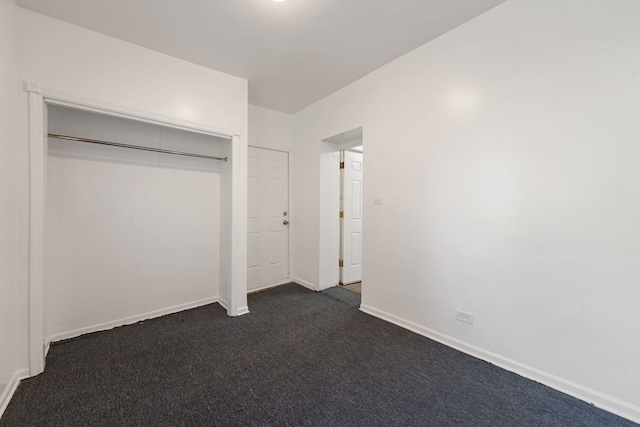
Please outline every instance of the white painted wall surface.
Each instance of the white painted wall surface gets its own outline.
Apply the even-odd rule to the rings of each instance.
[[[247,121],[246,80],[212,70],[122,41],[24,9],[20,9],[21,45],[21,78],[26,81],[35,82],[47,88],[167,117],[224,128],[241,130],[246,135]]]
[[[61,92],[79,98],[114,106],[127,112],[166,118],[176,121],[186,121],[209,128],[237,129],[240,133],[233,162],[238,176],[233,179],[239,192],[230,203],[221,206],[221,221],[230,216],[231,207],[246,216],[246,183],[247,81],[208,69],[23,9],[18,9],[20,67],[19,80],[35,82],[48,90]],[[18,260],[18,318],[19,360],[27,361],[28,241],[28,192],[27,95],[23,93],[17,108],[21,115],[19,119],[18,180]],[[220,269],[233,268],[239,281],[246,272],[246,260],[237,260],[245,265],[233,267],[230,259]],[[230,170],[230,162],[221,173],[221,187],[233,178],[226,176]],[[221,239],[221,246],[230,245],[230,235],[225,234]],[[243,222],[236,234],[246,236],[246,226]],[[222,198],[232,199],[232,194],[222,194]],[[219,292],[224,292],[222,279]],[[242,245],[233,248],[242,251]]]
[[[0,123],[0,295],[0,396],[16,370],[16,336],[16,220],[16,167],[17,133],[16,121],[18,116],[16,106],[19,88],[18,73],[17,27],[16,22],[17,8],[12,0],[0,0],[0,7]]]
[[[217,299],[219,287],[220,193],[220,161],[177,156],[51,139],[49,143],[48,192],[48,217],[45,262],[45,337],[59,339],[103,325],[122,324],[124,320],[174,307],[200,304]],[[49,132],[53,133],[218,156],[229,141],[208,136],[64,108],[51,106],[48,110]]]
[[[293,115],[260,107],[253,105],[248,105],[249,146],[287,152],[293,151],[293,139],[294,119]]]
[[[296,114],[295,138],[294,207],[300,219],[294,239],[294,274],[316,284],[322,274],[317,267],[323,232],[319,209],[321,139],[363,124],[367,158],[364,216],[363,302],[371,311],[640,421],[639,317],[640,199],[639,129],[640,70],[640,3],[627,0],[511,0]],[[455,321],[456,308],[474,313],[474,325]],[[384,205],[372,205],[372,197],[384,197]]]

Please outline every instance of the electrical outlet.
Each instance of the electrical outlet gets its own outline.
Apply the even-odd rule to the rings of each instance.
[[[456,310],[456,319],[459,321],[471,324],[473,324],[473,314],[465,312],[458,310]]]

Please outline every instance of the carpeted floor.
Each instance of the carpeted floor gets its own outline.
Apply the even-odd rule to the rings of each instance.
[[[637,425],[563,394],[358,311],[360,295],[337,287],[318,294],[293,284],[248,296],[251,314],[230,319],[219,305],[215,304],[108,331],[87,335],[53,345],[48,355],[46,372],[39,376],[22,382],[0,422],[0,426],[425,426],[630,426]]]

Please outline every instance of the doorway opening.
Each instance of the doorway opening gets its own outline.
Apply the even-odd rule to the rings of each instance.
[[[363,217],[362,213],[363,165],[363,128],[359,127],[322,140],[320,161],[321,166],[320,217],[320,238],[319,283],[318,290],[323,290],[331,287],[355,284],[362,281],[362,229]]]
[[[362,186],[363,164],[363,147],[359,146],[340,151],[340,241],[339,284],[347,289],[361,294],[362,266]]]

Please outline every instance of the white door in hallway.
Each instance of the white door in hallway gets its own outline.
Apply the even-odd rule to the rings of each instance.
[[[361,263],[362,251],[362,184],[363,162],[363,154],[358,152],[350,151],[345,151],[344,162],[344,190],[343,195],[344,199],[343,246],[343,259],[342,280],[344,284],[348,284],[361,281],[362,267]]]
[[[288,229],[288,153],[249,147],[248,156],[248,280],[247,286],[249,291],[258,289],[286,282],[289,276]]]

